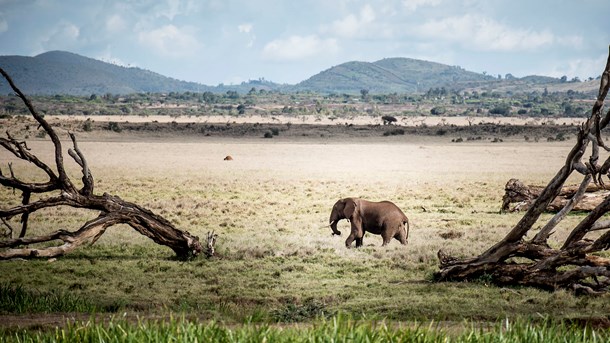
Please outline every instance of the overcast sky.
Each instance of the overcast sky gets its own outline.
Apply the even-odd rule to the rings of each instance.
[[[532,74],[586,78],[599,76],[604,67],[610,41],[610,0],[602,0],[284,0],[144,0],[126,1],[104,0],[0,0],[0,55],[18,55],[33,56],[50,50],[63,50],[121,65],[136,66],[178,79],[211,85],[237,83],[262,77],[275,82],[295,84],[335,65],[350,61],[374,61],[388,57],[408,57],[460,66],[468,70],[496,75],[509,73],[519,77]]]

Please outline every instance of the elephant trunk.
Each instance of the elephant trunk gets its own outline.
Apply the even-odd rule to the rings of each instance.
[[[337,225],[340,220],[346,218],[343,216],[342,207],[343,203],[341,199],[334,204],[329,219],[329,224],[332,230],[332,235],[341,235],[341,231],[337,230]]]
[[[333,235],[341,235],[341,233],[338,229],[337,231],[337,226],[338,220],[331,220],[330,225],[330,226],[333,232]]]

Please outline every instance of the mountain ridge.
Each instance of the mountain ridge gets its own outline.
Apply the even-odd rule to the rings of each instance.
[[[497,80],[493,77],[468,71],[460,67],[445,65],[440,63],[400,57],[386,58],[373,62],[350,61],[330,68],[315,75],[308,79],[297,84],[296,87],[313,91],[333,93],[353,93],[362,89],[372,93],[407,93],[424,92],[431,88],[439,87],[458,88],[461,82],[484,82]],[[339,80],[337,76],[344,79]]]
[[[245,93],[252,89],[278,90],[286,92],[348,93],[357,94],[364,90],[371,94],[392,93],[422,93],[432,88],[445,87],[449,89],[459,90],[483,84],[498,82],[498,79],[491,76],[468,71],[458,66],[451,66],[439,63],[403,57],[386,58],[373,62],[350,61],[329,68],[294,85],[279,84],[264,80],[253,80],[237,85],[223,85],[211,86],[198,83],[179,80],[137,67],[125,67],[64,51],[49,51],[33,57],[13,55],[0,56],[0,66],[5,69],[22,90],[29,94],[47,95],[62,94],[80,95],[101,94],[123,94],[149,92],[206,92],[223,93],[230,91]],[[533,83],[542,81],[548,83],[559,82],[559,79],[542,76],[527,76],[516,80]],[[0,94],[6,94],[12,92],[6,83],[1,83]]]

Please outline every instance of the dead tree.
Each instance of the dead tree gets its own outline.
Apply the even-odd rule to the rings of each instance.
[[[544,187],[531,185],[526,185],[518,179],[510,179],[505,186],[505,192],[502,205],[501,212],[510,212],[527,211],[544,189]],[[593,183],[588,185],[582,197],[573,207],[572,211],[591,211],[601,203],[610,193],[610,188],[597,184]],[[568,201],[579,191],[579,185],[570,185],[568,186],[563,186],[556,198],[548,204],[546,211],[551,212],[557,212],[564,208]]]
[[[609,291],[610,281],[610,259],[599,253],[610,248],[610,220],[600,220],[610,209],[610,197],[607,197],[573,228],[563,243],[557,247],[552,247],[548,242],[556,227],[582,197],[591,182],[602,185],[604,176],[610,177],[610,156],[601,166],[598,161],[600,148],[610,151],[602,139],[601,132],[610,122],[610,111],[603,115],[603,103],[608,92],[610,77],[610,53],[601,79],[599,92],[589,119],[580,127],[576,143],[567,156],[565,163],[542,191],[520,220],[504,238],[477,257],[462,259],[455,258],[440,250],[438,254],[440,269],[434,274],[437,281],[450,281],[471,280],[483,277],[499,285],[520,285],[531,286],[552,290],[562,288],[590,294],[597,294]],[[566,180],[574,172],[582,174],[583,178],[576,193],[572,197],[532,238],[526,237],[548,206],[561,191]],[[591,146],[588,161],[582,162],[589,145]],[[602,231],[594,235],[590,234],[595,231]]]
[[[20,216],[21,230],[18,238],[9,238],[0,242],[0,259],[43,257],[47,258],[64,255],[81,245],[88,242],[92,244],[110,227],[119,224],[126,224],[155,242],[169,247],[181,258],[197,255],[202,251],[202,246],[197,237],[176,228],[164,218],[138,205],[109,194],[98,195],[94,193],[94,179],[84,155],[78,146],[75,136],[69,133],[74,148],[67,150],[69,154],[82,170],[82,188],[78,189],[65,172],[62,144],[56,132],[42,116],[38,114],[29,100],[16,86],[8,74],[0,67],[0,72],[17,95],[24,103],[33,117],[49,136],[54,146],[55,158],[54,168],[31,153],[26,142],[17,140],[7,131],[7,138],[0,138],[0,145],[11,154],[39,169],[49,178],[46,182],[26,182],[15,175],[11,163],[8,167],[10,175],[4,175],[0,169],[0,185],[21,192],[22,200],[21,205],[6,208],[0,204],[0,218],[2,223],[10,232],[14,231],[10,223],[11,218]],[[26,237],[29,216],[39,210],[58,206],[67,206],[99,211],[99,215],[74,231],[59,230],[45,235]],[[34,244],[59,241],[60,245],[40,247]],[[33,202],[31,195],[36,195]]]

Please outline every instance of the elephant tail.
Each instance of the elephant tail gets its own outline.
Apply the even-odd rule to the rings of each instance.
[[[405,218],[403,222],[404,225],[406,225],[406,240],[408,241],[409,236],[409,232],[410,228],[409,220],[405,215]]]

